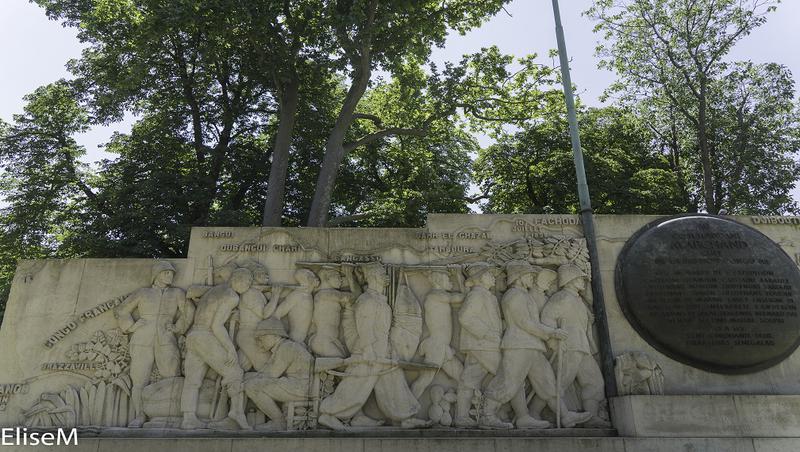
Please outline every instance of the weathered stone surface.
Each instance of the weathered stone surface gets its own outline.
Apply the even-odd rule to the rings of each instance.
[[[635,437],[789,437],[800,438],[800,396],[732,395],[652,396],[634,396],[617,397],[611,400],[612,416],[620,435]]]
[[[634,327],[650,344],[674,359],[707,370],[724,373],[749,373],[775,365],[793,353],[800,343],[800,271],[785,252],[767,237],[755,230],[729,219],[711,216],[689,215],[658,220],[645,226],[628,241],[617,262],[616,288],[623,312]]]
[[[449,437],[464,437],[500,451],[532,446],[528,438],[506,442],[485,438],[487,430],[455,429],[454,425],[515,429],[490,431],[489,435],[518,436],[523,427],[554,425],[559,410],[564,425],[607,427],[588,285],[589,264],[579,219],[570,215],[431,215],[427,228],[402,230],[243,228],[198,228],[193,231],[188,259],[170,260],[174,272],[158,261],[134,259],[22,262],[16,275],[4,325],[0,331],[0,378],[0,425],[91,426],[101,432],[143,432],[145,436],[180,437],[203,434],[211,444],[221,435],[257,438],[266,429],[283,429],[283,434],[320,439],[313,447],[365,449],[367,442],[324,442],[339,436],[327,428],[351,427],[353,434],[384,438],[368,444],[380,448],[399,447],[387,437],[440,438],[442,449],[459,447]],[[671,359],[647,343],[625,320],[613,290],[614,264],[625,241],[654,217],[597,217],[602,274],[614,353],[620,357],[619,378],[631,394],[800,394],[800,356],[796,352],[776,365],[749,375],[726,375],[706,372]],[[756,226],[792,256],[799,252],[800,235],[792,223],[760,219]],[[593,440],[551,443],[597,450],[622,450],[623,440]],[[760,416],[775,417],[781,410],[736,401]],[[542,435],[571,434],[569,429],[542,429]],[[295,436],[282,438],[285,448],[292,449]],[[589,437],[610,431],[585,428]],[[435,422],[435,430],[418,430]],[[219,444],[229,450],[237,443]],[[778,426],[769,434],[782,435]],[[536,442],[538,448],[556,447]]]
[[[578,452],[663,452],[683,451],[738,452],[795,452],[800,445],[800,440],[793,438],[548,438],[501,438],[479,439],[470,438],[384,439],[343,438],[333,439],[299,438],[282,439],[270,438],[250,438],[155,439],[85,439],[69,450],[92,452],[111,450],[125,451],[158,450],[191,451],[195,452],[228,451],[236,452],[256,450],[271,452],[305,451],[312,452],[360,452],[388,450],[395,451],[418,450],[424,452],[457,452],[469,450],[477,450],[491,452],[527,452],[531,450],[549,452],[573,451]],[[52,447],[6,446],[3,451],[52,451]]]
[[[645,352],[659,367],[663,375],[663,394],[783,394],[787,395],[800,394],[800,379],[794,378],[800,371],[800,354],[796,351],[783,361],[771,367],[751,374],[739,375],[712,373],[677,361],[663,354],[647,342],[631,325],[624,315],[616,296],[614,282],[617,259],[625,244],[638,230],[661,217],[649,216],[620,215],[620,216],[596,216],[596,227],[600,260],[600,271],[602,276],[612,347],[616,356],[632,352]],[[755,228],[779,245],[796,263],[800,250],[800,217],[742,217],[732,216],[727,218]]]
[[[0,424],[36,427],[84,426],[198,430],[233,430],[386,429],[437,427],[540,428],[562,425],[608,427],[601,376],[592,345],[592,317],[586,304],[589,260],[576,216],[444,216],[432,217],[427,229],[196,228],[192,233],[188,259],[170,262],[129,260],[98,261],[30,262],[45,270],[33,272],[23,265],[9,307],[8,345],[29,357],[45,355],[46,363],[29,358],[19,360],[26,368],[0,372],[0,379],[10,383]],[[548,356],[561,353],[565,368],[559,384]],[[37,317],[50,315],[63,325],[49,334]],[[64,294],[52,307],[50,293]],[[46,281],[41,291],[31,278]],[[96,328],[83,332],[90,319]],[[483,404],[484,391],[492,398]]]

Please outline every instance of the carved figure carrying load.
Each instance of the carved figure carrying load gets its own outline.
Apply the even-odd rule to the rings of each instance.
[[[591,414],[568,411],[562,401],[558,400],[555,374],[546,356],[545,340],[565,340],[569,336],[566,330],[545,325],[539,320],[539,308],[529,293],[529,289],[535,289],[535,268],[525,261],[513,261],[506,264],[507,280],[511,287],[505,292],[501,303],[507,326],[502,341],[503,356],[500,370],[488,385],[485,392],[486,398],[483,415],[481,417],[481,426],[488,428],[511,428],[515,425],[500,420],[497,416],[497,411],[502,404],[511,401],[516,415],[516,427],[521,428],[545,428],[550,426],[549,422],[533,418],[529,413],[523,389],[526,377],[530,382],[536,395],[546,402],[553,411],[560,413],[562,425],[571,427],[590,418]]]
[[[224,326],[239,303],[241,294],[247,292],[252,282],[252,275],[249,269],[239,268],[232,272],[228,283],[215,286],[206,292],[197,304],[194,323],[186,338],[185,379],[181,397],[181,410],[183,414],[182,428],[187,429],[202,428],[206,425],[197,418],[197,406],[198,392],[207,372],[210,367],[222,377],[222,384],[226,389],[231,402],[228,419],[241,429],[251,429],[244,415],[243,372],[238,362],[238,355],[233,342]]]
[[[388,334],[391,324],[392,311],[383,292],[387,284],[387,275],[383,265],[375,262],[361,266],[368,287],[358,298],[354,307],[356,334],[353,350],[353,363],[347,366],[341,382],[332,395],[322,401],[319,410],[319,424],[335,430],[342,430],[346,428],[345,422],[357,415],[362,416],[361,409],[373,391],[378,407],[388,418],[406,428],[412,428],[428,426],[429,422],[413,418],[420,409],[420,405],[409,389],[402,369],[390,361],[391,353]]]

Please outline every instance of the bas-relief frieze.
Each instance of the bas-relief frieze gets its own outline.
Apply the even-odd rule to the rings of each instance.
[[[87,377],[84,386],[52,387],[23,412],[26,425],[39,427],[83,425],[197,429],[264,430],[418,428],[431,427],[506,429],[609,426],[601,373],[595,355],[587,249],[574,220],[522,222],[510,218],[499,232],[468,226],[446,232],[428,231],[407,236],[423,243],[408,246],[417,253],[412,264],[394,260],[390,248],[335,250],[315,249],[299,237],[273,230],[251,240],[230,229],[204,230],[201,238],[213,244],[216,253],[198,261],[193,285],[175,287],[175,268],[167,262],[154,262],[150,285],[97,305],[84,317],[113,316],[115,328],[97,332],[91,341],[71,344],[62,361],[43,363],[42,373],[75,372]],[[239,250],[220,260],[222,248],[240,239],[266,250]],[[528,225],[558,228],[559,234],[531,236]],[[273,281],[274,262],[291,267]],[[435,246],[468,247],[437,254]],[[57,332],[57,342],[70,341],[68,332]],[[276,261],[272,256],[296,253],[293,259]]]

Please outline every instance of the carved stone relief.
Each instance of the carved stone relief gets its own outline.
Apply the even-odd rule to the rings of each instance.
[[[154,262],[150,284],[101,305],[92,316],[113,315],[116,328],[99,332],[91,341],[71,344],[64,363],[48,363],[46,370],[70,370],[86,376],[86,384],[43,391],[24,413],[25,425],[40,427],[86,425],[113,427],[284,431],[312,429],[435,428],[531,429],[566,427],[608,427],[601,374],[594,355],[588,259],[583,238],[554,235],[495,240],[487,231],[454,232],[452,239],[474,242],[473,251],[443,256],[434,250],[397,263],[385,262],[381,250],[353,249],[347,253],[380,257],[359,263],[334,250],[326,255],[334,258],[305,260],[307,246],[299,241],[291,249],[272,246],[265,251],[282,255],[279,270],[257,250],[223,260],[210,255],[196,266],[194,284],[176,287],[176,268],[166,262]],[[203,236],[209,240],[236,239],[234,231]],[[69,331],[48,342],[47,349],[67,339]],[[215,240],[215,249],[227,252],[226,244]],[[75,365],[75,369],[58,369],[59,364]],[[422,241],[442,238],[423,236]]]
[[[638,352],[630,352],[619,355],[615,358],[615,371],[618,388],[619,395],[664,395],[664,377],[661,367],[652,357],[645,353],[636,351]]]

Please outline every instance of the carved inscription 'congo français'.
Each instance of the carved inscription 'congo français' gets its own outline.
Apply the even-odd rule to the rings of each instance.
[[[81,324],[85,322],[86,320],[91,319],[111,310],[122,303],[127,298],[129,294],[128,294],[109,300],[81,313],[76,319],[69,322],[63,327],[50,335],[44,344],[44,347],[51,348],[60,341],[76,329]]]

